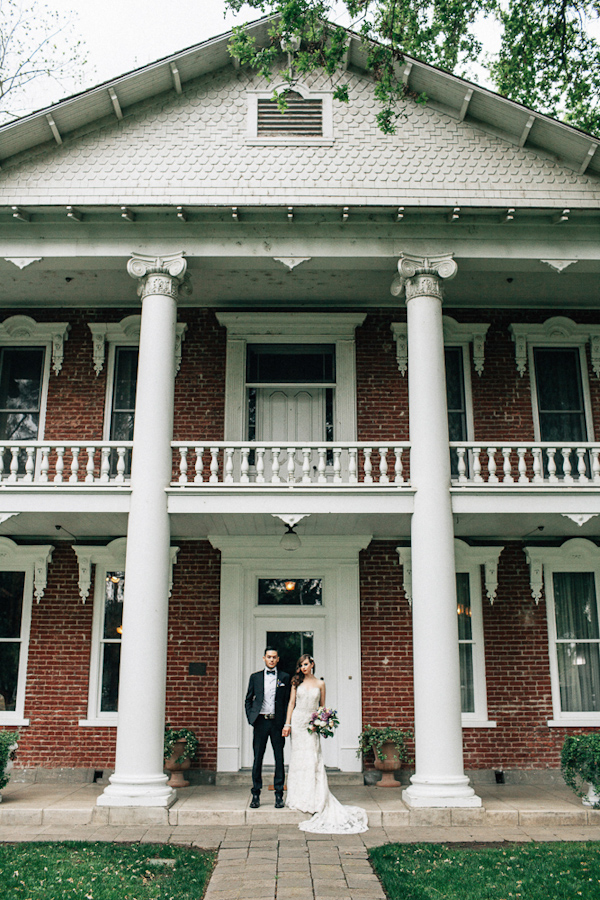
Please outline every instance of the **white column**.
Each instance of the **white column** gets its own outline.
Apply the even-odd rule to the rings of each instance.
[[[412,565],[412,594],[416,770],[410,787],[403,792],[403,800],[412,807],[473,807],[482,805],[464,773],[462,743],[458,634],[453,525],[450,489],[449,439],[442,314],[442,279],[454,277],[457,267],[452,257],[420,258],[403,256],[399,263],[399,272],[406,292],[408,345],[409,415],[411,450],[411,483],[415,491],[411,531]]]
[[[142,308],[132,461],[130,506],[125,570],[126,574],[119,687],[117,740],[115,773],[97,803],[103,806],[171,806],[177,795],[166,783],[168,777],[163,772],[167,632],[170,565],[170,531],[166,490],[171,478],[171,445],[173,424],[177,298],[180,283],[186,271],[186,260],[180,254],[161,258],[134,256],[128,263],[128,273],[139,280],[138,292],[142,299]]]

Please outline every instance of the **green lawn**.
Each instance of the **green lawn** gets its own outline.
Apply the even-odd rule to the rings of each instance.
[[[580,896],[586,900],[600,900],[600,842],[557,843],[511,844],[469,848],[435,844],[390,844],[370,850],[372,863],[388,895],[391,900],[517,900],[575,900]]]
[[[170,845],[93,843],[89,842],[33,842],[14,844],[0,844],[0,898],[6,900],[145,900],[200,900],[213,867],[215,854],[190,848]]]

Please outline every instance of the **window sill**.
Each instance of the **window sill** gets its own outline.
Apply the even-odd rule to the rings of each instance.
[[[118,717],[109,718],[99,718],[83,719],[78,722],[79,727],[117,727],[118,723]]]
[[[0,727],[9,726],[19,726],[24,727],[30,725],[30,719],[27,719],[14,713],[4,713],[0,715]]]
[[[583,716],[571,719],[552,719],[547,721],[547,727],[566,728],[571,727],[575,728],[584,727],[600,727],[600,716],[596,715],[587,717]]]
[[[497,728],[497,722],[492,720],[487,720],[477,719],[469,720],[463,717],[461,723],[463,729],[468,728]]]

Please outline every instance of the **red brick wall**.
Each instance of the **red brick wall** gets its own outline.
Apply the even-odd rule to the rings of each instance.
[[[31,726],[21,728],[17,766],[22,767],[78,767],[100,769],[114,767],[116,729],[112,727],[79,727],[78,720],[87,718],[87,708],[93,604],[93,588],[85,606],[79,597],[77,560],[69,544],[56,545],[49,571],[48,586],[40,604],[33,604],[25,712]],[[199,753],[193,767],[216,770],[220,554],[206,542],[182,542],[178,563],[175,567],[173,591],[170,605],[166,703],[167,717],[173,725],[190,727],[200,738]],[[188,675],[188,663],[197,661],[207,662],[207,676]]]

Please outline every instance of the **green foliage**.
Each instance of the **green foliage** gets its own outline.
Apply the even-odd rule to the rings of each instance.
[[[389,844],[369,850],[371,861],[390,900],[494,900],[517,898],[528,900],[570,900],[580,897],[586,900],[600,900],[600,845],[596,842],[557,843],[525,843],[499,846],[458,848],[439,844]]]
[[[383,761],[386,757],[382,750],[383,744],[390,742],[394,744],[398,758],[401,762],[409,760],[409,753],[405,743],[413,737],[412,732],[408,731],[404,731],[397,727],[393,726],[375,726],[367,725],[359,736],[359,748],[357,752],[357,756],[366,755],[371,749],[378,759]]]
[[[10,758],[14,759],[16,749],[14,745],[18,742],[19,732],[0,731],[0,790],[5,787],[9,780],[10,776],[6,772],[6,768]]]
[[[185,744],[183,752],[175,761],[177,764],[181,764],[186,758],[193,759],[196,754],[199,741],[194,732],[186,728],[173,728],[167,724],[165,728],[164,747],[164,760],[169,759],[173,753],[174,747],[176,742],[184,740]]]
[[[600,18],[599,0],[346,0],[341,4],[335,0],[226,0],[227,6],[238,13],[244,5],[274,17],[269,28],[269,45],[263,48],[256,45],[243,26],[235,27],[229,53],[268,79],[276,75],[288,85],[276,95],[282,99],[280,109],[285,110],[285,95],[296,81],[319,68],[332,78],[335,99],[349,101],[349,85],[344,81],[348,35],[345,29],[327,21],[337,15],[343,4],[352,30],[362,38],[368,68],[375,82],[375,95],[380,107],[375,117],[383,134],[392,134],[404,114],[407,92],[401,75],[404,53],[466,78],[473,63],[486,67],[495,88],[505,96],[594,133],[600,133],[600,43],[589,33],[590,23]],[[483,19],[494,24],[501,36],[501,49],[495,57],[485,53],[475,30]]]
[[[37,900],[117,900],[167,900],[172,897],[181,900],[197,900],[202,897],[213,867],[215,854],[171,844],[167,845],[77,842],[47,842],[0,845],[0,896],[7,900],[33,898]]]
[[[565,740],[561,754],[561,768],[563,777],[566,783],[578,796],[583,797],[587,792],[586,785],[591,785],[596,793],[600,795],[600,733],[595,733],[568,735]],[[600,803],[596,803],[594,808],[600,808]]]

